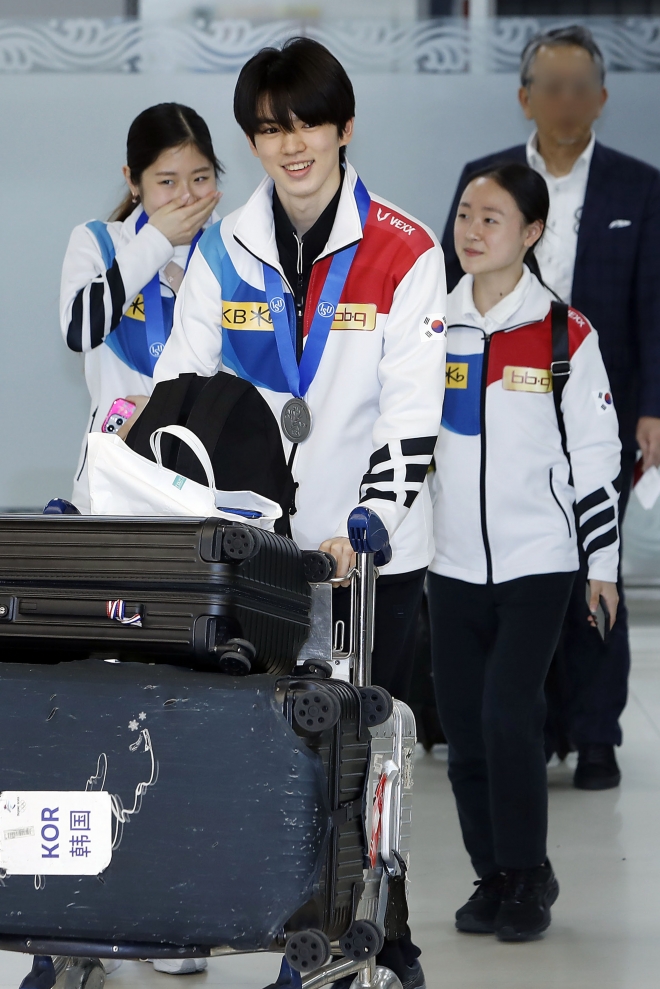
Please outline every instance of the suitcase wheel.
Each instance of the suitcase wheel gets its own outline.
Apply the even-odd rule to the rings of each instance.
[[[338,722],[341,715],[340,701],[326,689],[318,689],[311,691],[306,691],[298,696],[295,701],[293,711],[294,720],[299,727],[310,733],[318,733],[331,728]]]
[[[335,576],[337,565],[335,559],[329,554],[320,551],[304,550],[302,555],[303,557],[303,566],[305,579],[310,583],[317,583],[324,582]]]
[[[372,685],[360,687],[361,707],[363,723],[368,727],[375,727],[384,723],[393,714],[393,702],[391,696],[384,688]]]
[[[317,929],[311,929],[306,931],[295,933],[288,938],[285,951],[285,956],[291,968],[300,973],[307,973],[312,972],[324,966],[331,959],[331,944],[326,935]]]
[[[229,526],[224,529],[222,539],[222,555],[224,559],[232,562],[243,561],[249,559],[254,555],[257,548],[257,542],[254,535],[247,526]]]
[[[256,650],[252,643],[247,640],[234,638],[229,640],[221,646],[216,647],[216,652],[219,658],[218,667],[222,673],[232,676],[243,676],[251,673],[252,663],[256,655]]]
[[[310,660],[304,661],[299,675],[302,677],[313,677],[323,679],[331,679],[333,670],[329,662],[322,660]]]
[[[380,928],[371,921],[362,920],[354,922],[339,942],[342,952],[346,958],[358,960],[367,960],[375,956],[382,950],[384,943],[384,936]]]

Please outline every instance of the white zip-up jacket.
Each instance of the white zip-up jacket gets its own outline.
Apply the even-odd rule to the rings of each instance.
[[[447,383],[442,424],[435,455],[436,470],[431,482],[434,506],[435,555],[430,568],[433,572],[472,583],[498,583],[533,574],[578,570],[578,538],[587,554],[589,579],[616,581],[619,550],[618,515],[620,452],[617,420],[595,330],[579,312],[569,309],[569,354],[571,370],[561,398],[570,464],[563,451],[552,391],[551,295],[526,268],[515,290],[482,317],[474,307],[472,276],[465,275],[448,299]]]
[[[84,354],[84,372],[91,399],[90,415],[74,479],[72,500],[83,513],[89,513],[89,495],[86,470],[87,433],[100,430],[114,400],[129,395],[150,395],[155,384],[138,346],[131,348],[131,325],[136,338],[144,338],[144,308],[141,301],[142,288],[159,272],[167,327],[171,327],[175,295],[167,283],[164,268],[173,260],[184,269],[190,246],[175,248],[159,230],[147,222],[136,235],[136,222],[144,210],[139,204],[125,221],[114,221],[103,225],[114,246],[115,257],[108,267],[99,239],[93,231],[94,221],[76,226],[72,232],[63,264],[60,299],[60,325],[65,341],[71,350]],[[120,340],[115,333],[124,315],[131,321],[124,321]],[[216,221],[214,214],[208,223]]]
[[[444,378],[446,289],[442,251],[434,235],[417,220],[374,195],[363,232],[354,193],[357,174],[348,164],[335,220],[327,245],[313,266],[306,301],[304,327],[308,330],[333,253],[359,242],[316,375],[305,398],[313,416],[312,434],[296,450],[292,473],[298,486],[291,533],[302,548],[315,548],[334,535],[347,535],[347,516],[360,501],[378,513],[392,537],[393,559],[386,572],[402,573],[428,566],[432,554],[431,505],[425,478],[439,431]],[[279,422],[282,408],[291,396],[280,362],[264,288],[263,261],[277,270],[289,292],[277,253],[272,206],[272,180],[265,178],[246,205],[208,230],[200,241],[177,299],[174,328],[154,373],[157,382],[189,371],[208,376],[219,370],[232,372],[256,384]],[[285,451],[288,458],[292,444],[283,436]]]

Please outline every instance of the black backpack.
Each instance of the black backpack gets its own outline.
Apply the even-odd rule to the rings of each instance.
[[[190,373],[157,384],[147,405],[127,436],[127,446],[153,462],[154,458],[150,445],[150,437],[155,430],[163,426],[175,424],[187,427],[200,438],[211,458],[217,488],[221,490],[251,490],[280,504],[284,515],[275,524],[275,532],[290,536],[289,516],[295,513],[295,484],[284,454],[279,426],[268,404],[253,384],[226,372],[219,372],[210,378]],[[189,447],[176,438],[165,434],[162,438],[161,448],[164,466],[192,480],[206,485],[206,477],[198,460]]]

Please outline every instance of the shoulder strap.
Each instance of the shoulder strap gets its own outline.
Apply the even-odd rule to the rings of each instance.
[[[105,223],[98,220],[88,221],[86,225],[96,237],[103,259],[107,271],[111,267],[114,261],[116,253],[114,244]]]
[[[562,448],[570,466],[570,456],[568,451],[565,424],[561,405],[563,391],[571,372],[571,366],[569,358],[569,345],[568,322],[569,307],[565,303],[552,301],[551,307],[552,357],[551,368],[553,397],[558,425],[561,437]]]
[[[225,372],[219,371],[207,381],[194,403],[186,422],[186,426],[199,437],[212,459],[221,434],[230,413],[241,397],[254,387],[249,381]],[[189,451],[182,445],[177,458],[177,471],[187,477],[185,469],[190,458]]]

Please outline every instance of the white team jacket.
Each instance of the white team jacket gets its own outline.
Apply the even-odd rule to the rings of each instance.
[[[159,272],[164,303],[174,305],[174,295],[162,270],[173,260],[184,268],[189,250],[188,246],[174,248],[164,235],[147,222],[136,235],[135,226],[143,208],[139,204],[124,222],[111,222],[105,225],[115,247],[115,263],[107,269],[98,239],[87,224],[76,226],[71,234],[63,265],[60,299],[60,321],[62,334],[70,349],[84,354],[85,377],[91,398],[90,415],[75,475],[72,500],[83,513],[90,511],[85,466],[88,431],[99,431],[114,400],[132,394],[151,395],[154,385],[151,375],[140,370],[140,361],[131,360],[130,348],[108,345],[108,338],[125,314],[134,314],[135,332],[141,336],[145,327],[143,309],[138,300],[143,287]],[[218,220],[214,214],[208,224]]]
[[[363,233],[353,190],[357,176],[348,164],[335,222],[328,243],[312,269],[306,303],[305,330],[309,327],[333,253],[360,241],[335,317],[320,366],[305,398],[313,415],[312,435],[298,446],[292,471],[299,485],[292,524],[293,536],[303,548],[313,548],[334,535],[346,535],[347,515],[361,500],[381,516],[392,538],[394,557],[386,572],[401,573],[427,566],[432,554],[431,505],[425,478],[438,434],[441,415],[446,334],[444,318],[446,295],[442,250],[432,232],[401,210],[373,195]],[[254,382],[279,420],[282,408],[291,396],[279,359],[264,288],[262,259],[284,275],[277,256],[272,209],[272,181],[266,177],[246,205],[206,231],[192,259],[176,304],[174,329],[154,373],[157,382],[187,371],[209,376],[222,369]],[[287,457],[292,445],[283,437]]]
[[[578,567],[577,538],[582,542],[589,560],[589,578],[616,581],[619,549],[618,516],[620,453],[618,426],[595,330],[583,316],[571,308],[569,316],[569,348],[571,372],[563,392],[562,405],[573,477],[569,482],[569,465],[563,452],[552,393],[550,304],[553,297],[526,268],[516,289],[482,317],[474,307],[471,276],[465,275],[448,299],[448,349],[442,426],[435,453],[436,471],[432,479],[436,553],[430,568],[433,572],[472,583],[501,582],[532,574],[573,571]]]

